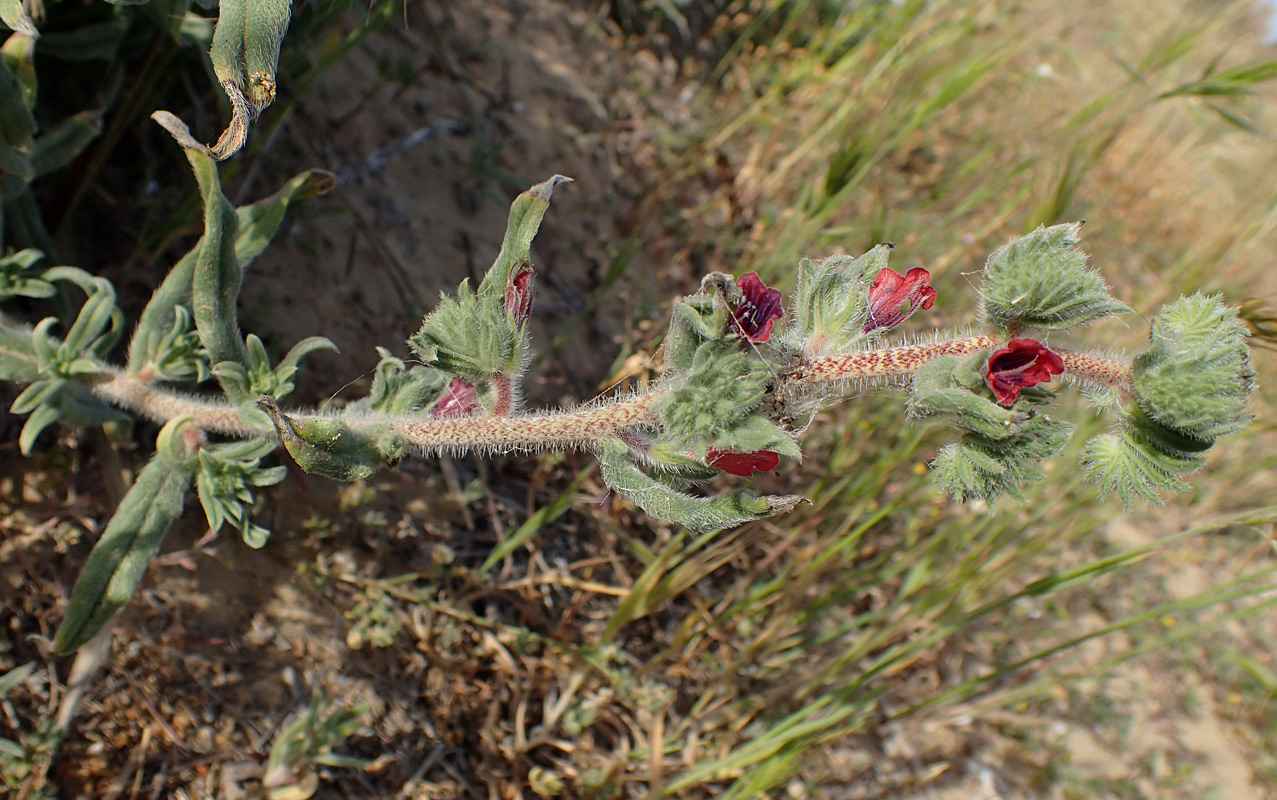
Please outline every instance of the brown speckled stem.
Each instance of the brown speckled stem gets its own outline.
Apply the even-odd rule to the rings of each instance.
[[[901,376],[912,374],[928,361],[947,355],[964,355],[983,349],[997,346],[997,340],[989,336],[975,336],[960,339],[863,351],[847,354],[818,357],[808,360],[795,371],[791,386],[798,387],[868,379]]]
[[[1081,379],[1109,387],[1129,390],[1131,378],[1131,365],[1125,361],[1084,353],[1051,348],[1061,357],[1064,365],[1065,373]]]

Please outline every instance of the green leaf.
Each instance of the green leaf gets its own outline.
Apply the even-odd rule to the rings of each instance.
[[[477,384],[485,383],[517,361],[515,354],[521,331],[505,312],[503,297],[477,295],[470,289],[467,281],[463,281],[454,299],[443,294],[436,309],[423,320],[422,328],[408,340],[407,344],[421,359],[424,365],[458,375]]]
[[[176,263],[154,294],[140,317],[129,351],[129,372],[135,374],[148,365],[154,367],[160,355],[158,349],[170,331],[176,308],[190,303],[193,277],[198,256],[208,237],[207,231],[192,250]],[[235,257],[241,269],[249,264],[266,246],[277,231],[287,209],[292,202],[327,192],[332,184],[328,173],[312,170],[298,174],[272,196],[236,209],[238,231],[234,247]],[[198,148],[203,146],[191,141]]]
[[[154,293],[141,315],[129,348],[128,371],[134,375],[149,366],[153,367],[161,355],[161,348],[166,336],[174,330],[172,323],[178,308],[182,308],[191,300],[191,286],[197,257],[203,242],[202,238],[192,250],[182,257],[173,267]]]
[[[702,343],[696,352],[691,368],[679,376],[657,404],[656,410],[667,427],[669,440],[702,457],[707,446],[730,442],[731,433],[747,425],[747,418],[758,413],[770,373],[765,365],[741,351],[734,340],[709,340]]]
[[[924,364],[916,374],[911,388],[906,410],[911,418],[921,420],[938,420],[958,429],[973,432],[990,439],[1002,439],[1015,435],[1019,430],[1018,426],[1029,417],[1025,412],[1002,407],[989,398],[983,388],[983,379],[975,383],[981,393],[974,393],[959,373],[974,364],[982,363],[987,356],[987,350],[983,350],[962,361],[954,356],[943,356]]]
[[[34,298],[51,298],[56,292],[54,285],[47,277],[45,271],[37,265],[44,257],[41,251],[32,248],[28,248],[0,257],[0,298],[11,296],[22,296]]]
[[[27,330],[16,330],[7,326],[0,326],[0,379],[18,383],[30,383],[39,376],[39,359],[36,353],[31,332]]]
[[[65,362],[85,352],[100,357],[116,342],[122,332],[123,320],[122,311],[115,305],[115,289],[107,279],[93,279],[91,286],[87,287],[88,297],[63,341],[60,355]]]
[[[116,58],[121,43],[129,27],[129,17],[118,12],[107,21],[78,27],[72,30],[45,33],[39,41],[38,50],[41,55],[69,61],[101,60],[112,61]]]
[[[58,420],[59,414],[58,407],[51,405],[42,405],[32,411],[23,427],[19,437],[20,452],[25,456],[30,454],[39,435],[48,427]]]
[[[161,111],[151,115],[181,145],[197,179],[204,208],[204,234],[194,252],[190,290],[193,313],[202,343],[212,363],[227,362],[244,363],[245,353],[238,329],[236,303],[242,280],[242,272],[235,250],[238,220],[237,212],[221,191],[216,162],[211,157],[207,148],[195,141],[184,124],[170,113]],[[181,275],[170,275],[161,287],[165,298],[150,319],[144,314],[144,321],[153,325],[167,323],[172,313],[172,305],[182,302]],[[131,359],[130,368],[135,371],[143,366]],[[238,402],[247,398],[232,395],[232,399]],[[156,304],[154,297],[147,312]],[[148,327],[148,336],[155,328]],[[171,298],[174,302],[163,307]],[[230,394],[232,387],[225,387]]]
[[[325,194],[336,185],[335,177],[329,172],[318,170],[308,170],[293,177],[276,194],[237,209],[239,235],[235,247],[236,256],[241,267],[245,267],[262,252],[276,233],[289,206],[293,202]]]
[[[1246,413],[1254,386],[1255,375],[1246,342],[1248,331],[1236,308],[1224,306],[1221,297],[1196,294],[1165,305],[1154,317],[1149,348],[1134,360],[1132,366],[1132,388],[1141,410],[1158,423],[1181,434],[1210,442],[1219,436],[1241,430],[1249,425],[1251,417]]]
[[[275,98],[276,88],[275,79],[281,43],[288,27],[292,0],[221,0],[210,53],[216,75],[231,102],[233,117],[227,128],[211,150],[216,160],[224,160],[242,148],[247,139],[249,126]]]
[[[191,476],[163,456],[156,455],[143,469],[123,500],[91,553],[72,591],[65,619],[56,632],[53,644],[55,651],[62,654],[70,653],[92,638],[129,599],[152,557],[157,553],[169,528],[180,515]]]
[[[25,103],[29,109],[34,109],[38,91],[38,80],[34,63],[36,36],[34,29],[31,33],[20,31],[8,37],[0,48],[0,55],[8,66],[12,69],[22,85]],[[9,0],[0,0],[0,4],[11,2]]]
[[[378,347],[377,351],[381,358],[375,370],[368,397],[349,404],[351,411],[378,412],[393,416],[416,414],[423,410],[429,401],[441,392],[446,382],[442,374],[437,370],[426,367],[415,366],[409,369],[403,360],[395,357],[385,348]]]
[[[102,114],[97,111],[82,111],[58,123],[35,139],[32,156],[32,166],[37,177],[63,168],[76,158],[102,132]]]
[[[1129,307],[1110,296],[1105,283],[1098,273],[1086,266],[1087,255],[1075,247],[1079,240],[1080,223],[1072,223],[1039,228],[1024,236],[1015,239],[992,254],[986,263],[981,288],[980,319],[1014,334],[1025,328],[1050,331],[1067,329],[1087,324],[1108,316],[1132,311]]]
[[[29,147],[37,129],[35,120],[27,103],[28,89],[11,68],[5,59],[0,59],[0,151],[15,147]],[[10,159],[7,155],[0,165],[6,172],[13,172]]]
[[[260,464],[261,458],[274,449],[274,442],[260,439],[203,447],[197,455],[196,480],[197,492],[211,531],[218,531],[227,521],[240,530],[244,542],[254,549],[262,548],[269,539],[270,531],[252,521],[250,515],[254,499],[253,487],[273,486],[286,476],[286,467],[263,468]]]
[[[508,218],[507,229],[500,252],[478,288],[478,294],[483,297],[499,297],[503,299],[509,281],[516,267],[530,262],[530,247],[547,210],[555,188],[561,184],[571,182],[571,178],[556,174],[549,179],[533,186],[516,197],[512,204]]]
[[[1004,495],[1022,499],[1021,487],[1042,480],[1045,476],[1039,465],[1041,461],[1059,453],[1071,438],[1075,426],[1043,413],[1017,421],[1013,435],[990,438],[975,432],[964,433],[959,442],[942,448],[931,464],[933,481],[942,492],[962,501],[977,499],[992,500]]]
[[[1141,441],[1128,430],[1115,434],[1103,434],[1090,438],[1083,450],[1080,461],[1089,479],[1100,486],[1104,493],[1114,492],[1128,509],[1137,495],[1155,505],[1163,505],[1158,491],[1182,492],[1189,486],[1177,476],[1190,472],[1199,465],[1200,461],[1180,459],[1157,451]]]
[[[677,523],[699,533],[728,528],[747,522],[790,511],[805,500],[802,496],[759,496],[742,489],[725,495],[709,498],[694,497],[674,490],[650,477],[635,464],[627,447],[620,440],[610,439],[601,446],[599,457],[602,476],[610,487],[623,494],[652,517]]]

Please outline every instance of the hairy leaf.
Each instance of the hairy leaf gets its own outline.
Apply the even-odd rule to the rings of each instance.
[[[1224,306],[1220,297],[1195,294],[1164,306],[1153,319],[1150,348],[1132,363],[1132,383],[1137,402],[1147,416],[1170,429],[1209,442],[1222,435],[1244,429],[1252,419],[1246,412],[1254,385],[1255,374],[1251,366],[1246,340],[1248,332],[1236,308]]]
[[[63,168],[76,158],[102,132],[102,116],[100,111],[82,111],[62,121],[45,131],[35,139],[32,156],[32,166],[37,177]]]
[[[516,197],[511,206],[502,247],[478,288],[477,293],[484,298],[503,297],[516,266],[530,262],[530,246],[538,231],[556,187],[573,179],[557,174],[549,179],[533,186]]]
[[[235,247],[236,256],[241,267],[245,267],[262,252],[277,232],[290,203],[325,194],[335,186],[335,177],[330,173],[319,170],[308,170],[293,177],[276,194],[237,209],[238,225],[239,232]]]
[[[152,115],[181,145],[197,179],[204,208],[204,234],[194,252],[190,289],[193,313],[202,343],[213,363],[226,362],[244,363],[245,351],[238,329],[236,302],[242,282],[242,272],[235,250],[238,221],[236,210],[222,193],[216,164],[205,147],[194,140],[185,124],[169,113],[161,111]],[[179,276],[171,286],[161,286],[165,301],[155,308],[155,314],[166,324],[172,313],[172,305],[182,302],[180,295],[183,288]],[[226,386],[228,392],[236,402],[247,399],[233,394],[232,387]],[[142,363],[130,363],[131,370],[141,369]],[[156,304],[153,298],[148,311]],[[173,303],[163,307],[172,298]]]
[[[288,27],[291,11],[291,0],[221,0],[210,53],[216,75],[232,104],[232,120],[211,151],[216,160],[224,160],[240,150],[247,141],[249,127],[262,111],[273,102],[276,92],[276,75],[280,46]]]
[[[66,616],[55,635],[53,645],[57,653],[70,653],[93,637],[120,607],[128,601],[152,557],[157,553],[170,526],[180,516],[185,496],[190,483],[190,473],[161,455],[157,455],[143,469],[116,511],[91,553],[72,591]]]
[[[805,500],[800,496],[759,496],[742,489],[722,496],[707,498],[695,497],[676,491],[647,475],[635,464],[627,447],[617,439],[604,442],[599,455],[602,476],[610,487],[622,493],[652,517],[680,524],[695,532],[703,532],[728,528],[750,521],[790,511]]]
[[[1086,266],[1087,255],[1076,247],[1080,225],[1075,223],[1039,228],[1012,241],[992,254],[986,263],[981,287],[980,318],[1002,329],[1018,333],[1019,329],[1062,330],[1087,324],[1107,316],[1132,311],[1129,307],[1110,296],[1105,283],[1098,273]]]

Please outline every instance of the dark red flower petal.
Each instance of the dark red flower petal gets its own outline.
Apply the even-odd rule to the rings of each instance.
[[[1006,347],[993,353],[988,359],[986,382],[1001,405],[1010,406],[1015,402],[1021,389],[1052,380],[1052,376],[1062,374],[1064,367],[1062,358],[1036,340],[1020,338],[1009,341]]]
[[[768,340],[775,320],[783,317],[782,294],[778,289],[766,287],[756,273],[748,273],[737,279],[737,285],[742,291],[742,300],[732,312],[731,327],[741,338],[754,342],[764,342]]]
[[[517,323],[524,323],[530,315],[533,297],[534,283],[534,270],[529,266],[525,265],[517,268],[512,274],[508,282],[505,292],[505,306],[507,313],[514,317]]]
[[[709,464],[726,472],[740,476],[749,477],[756,471],[769,471],[776,468],[779,462],[779,456],[775,451],[762,450],[746,453],[720,450],[710,446],[707,450],[706,460]]]
[[[479,410],[480,406],[476,393],[474,385],[458,377],[452,377],[447,392],[434,404],[430,411],[430,417],[437,419],[469,416]]]
[[[863,329],[865,333],[881,328],[892,328],[904,321],[919,308],[931,309],[937,296],[936,290],[929,286],[929,271],[920,267],[914,267],[903,276],[889,268],[882,268],[872,281],[868,295],[870,307],[869,314]]]

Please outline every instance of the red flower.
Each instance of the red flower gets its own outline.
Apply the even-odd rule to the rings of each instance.
[[[742,299],[736,308],[732,310],[731,327],[742,339],[754,342],[764,342],[768,340],[775,320],[783,317],[782,294],[779,290],[766,287],[755,273],[747,273],[737,280],[737,285],[742,291]]]
[[[515,269],[508,282],[505,292],[505,310],[520,324],[524,323],[530,315],[532,303],[534,286],[534,271],[530,266],[524,265]]]
[[[1031,339],[1017,338],[1008,342],[1006,347],[993,353],[988,359],[987,366],[986,382],[995,395],[999,403],[1009,407],[1015,402],[1021,389],[1050,381],[1052,376],[1061,374],[1064,368],[1062,359],[1039,342]]]
[[[750,477],[754,471],[769,471],[776,468],[779,462],[779,455],[774,451],[762,450],[746,453],[720,450],[712,446],[707,449],[706,461],[711,465],[729,473],[745,477]]]
[[[881,328],[892,328],[904,321],[919,308],[931,309],[937,296],[936,290],[929,286],[929,271],[920,267],[914,267],[903,276],[889,268],[882,268],[873,279],[868,294],[870,311],[862,332],[866,333]]]
[[[430,411],[430,417],[436,419],[462,417],[468,416],[476,412],[480,407],[474,385],[458,377],[453,377],[446,392],[433,406]]]

